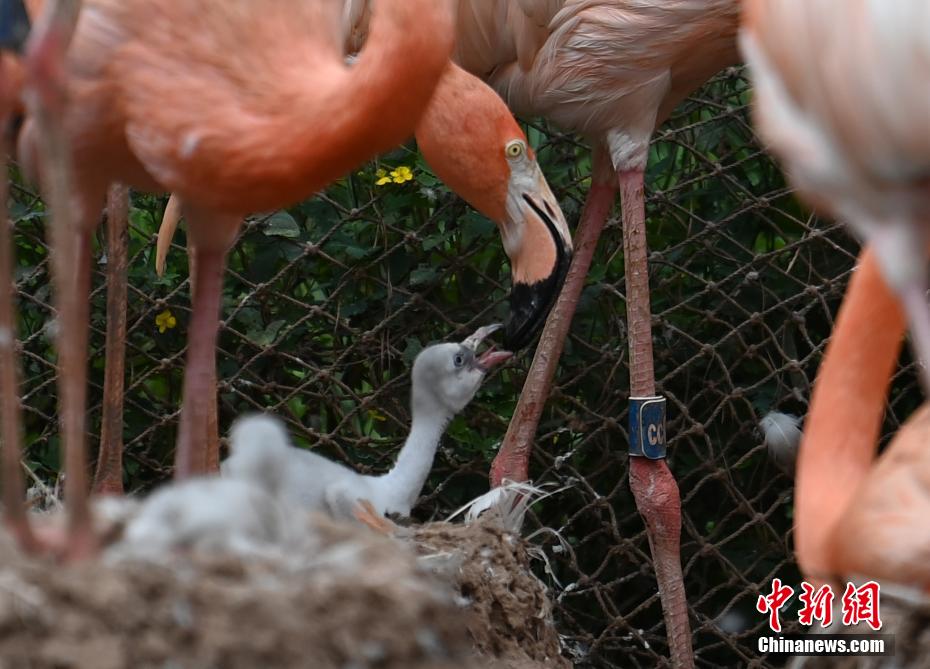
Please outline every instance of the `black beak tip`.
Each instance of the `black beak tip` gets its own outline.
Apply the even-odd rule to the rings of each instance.
[[[525,334],[526,330],[516,323],[514,318],[510,318],[507,323],[503,339],[504,347],[508,350],[515,352],[519,351],[527,345],[529,338]]]
[[[510,314],[504,329],[504,345],[508,351],[516,352],[529,345],[537,334],[541,331],[562,287],[572,255],[570,250],[560,247],[559,259],[552,273],[547,278],[532,284],[514,283],[510,295]]]
[[[516,352],[526,347],[542,328],[551,306],[548,293],[542,282],[531,286],[523,284],[515,284],[511,294],[510,314],[505,326],[503,339],[505,348],[510,351]]]

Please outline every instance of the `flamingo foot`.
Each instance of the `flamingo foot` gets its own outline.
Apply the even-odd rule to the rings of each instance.
[[[353,514],[355,518],[376,532],[389,536],[393,536],[397,532],[399,528],[394,522],[380,514],[376,511],[370,501],[361,498],[353,510]]]
[[[491,487],[499,487],[504,479],[520,482],[528,480],[528,469],[530,453],[544,406],[549,394],[556,369],[599,238],[610,212],[615,196],[612,170],[605,151],[595,150],[592,183],[573,243],[575,250],[571,264],[561,291],[545,325],[515,411],[498,454],[492,464],[490,475]]]

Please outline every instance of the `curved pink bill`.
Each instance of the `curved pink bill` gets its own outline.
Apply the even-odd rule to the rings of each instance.
[[[492,344],[492,346],[477,358],[478,365],[484,370],[489,370],[511,358],[513,353],[509,351],[495,350]]]

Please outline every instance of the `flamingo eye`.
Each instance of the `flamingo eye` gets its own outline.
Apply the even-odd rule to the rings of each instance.
[[[508,142],[505,148],[505,152],[508,158],[516,158],[524,154],[526,148],[524,142],[520,140],[513,140]]]

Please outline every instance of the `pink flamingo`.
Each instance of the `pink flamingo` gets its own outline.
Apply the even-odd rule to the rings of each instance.
[[[226,252],[247,212],[277,208],[305,198],[366,159],[393,146],[410,134],[447,64],[451,46],[451,16],[448,5],[430,0],[383,0],[373,18],[372,36],[354,68],[344,66],[339,38],[342,0],[291,0],[268,5],[245,2],[206,4],[191,0],[89,0],[78,18],[79,2],[53,2],[37,23],[25,63],[29,113],[19,138],[19,156],[37,166],[53,213],[52,240],[59,322],[61,408],[71,521],[68,548],[76,557],[94,552],[86,504],[84,420],[90,237],[110,183],[119,180],[146,191],[180,193],[196,248],[199,278],[195,292],[175,474],[182,479],[197,471],[206,440],[222,274]]]
[[[881,4],[857,0],[846,3],[816,0],[802,4],[747,2],[741,42],[756,89],[755,120],[760,133],[782,159],[793,184],[812,201],[844,219],[857,235],[872,243],[888,284],[897,292],[907,315],[926,393],[930,391],[930,309],[926,301],[927,279],[925,248],[930,240],[930,176],[930,101],[922,92],[930,41],[930,7],[918,0]]]
[[[930,99],[926,94],[930,48],[930,5],[920,0],[879,3],[864,0],[787,2],[748,0],[740,38],[755,87],[754,116],[760,134],[780,156],[793,183],[813,203],[842,218],[870,244],[849,287],[816,382],[798,461],[796,505],[796,551],[802,571],[813,579],[828,580],[854,572],[927,587],[930,583],[928,531],[927,437],[928,415],[926,407],[911,417],[873,467],[886,395],[899,353],[906,314],[916,354],[923,364],[921,379],[930,390],[930,314],[925,297],[930,201]]]
[[[740,5],[736,0],[526,0],[519,2],[458,0],[455,59],[467,69],[486,79],[519,115],[543,116],[590,139],[595,149],[592,182],[575,239],[575,255],[564,286],[541,337],[520,401],[492,470],[492,483],[497,484],[504,478],[523,480],[527,477],[529,453],[543,407],[598,238],[613,205],[616,189],[620,189],[623,222],[630,359],[631,396],[638,399],[655,397],[647,266],[643,182],[651,134],[683,99],[723,67],[739,61],[736,40]],[[694,666],[680,561],[680,494],[665,460],[633,457],[630,464],[630,484],[650,538],[670,642],[672,660],[675,667]]]

